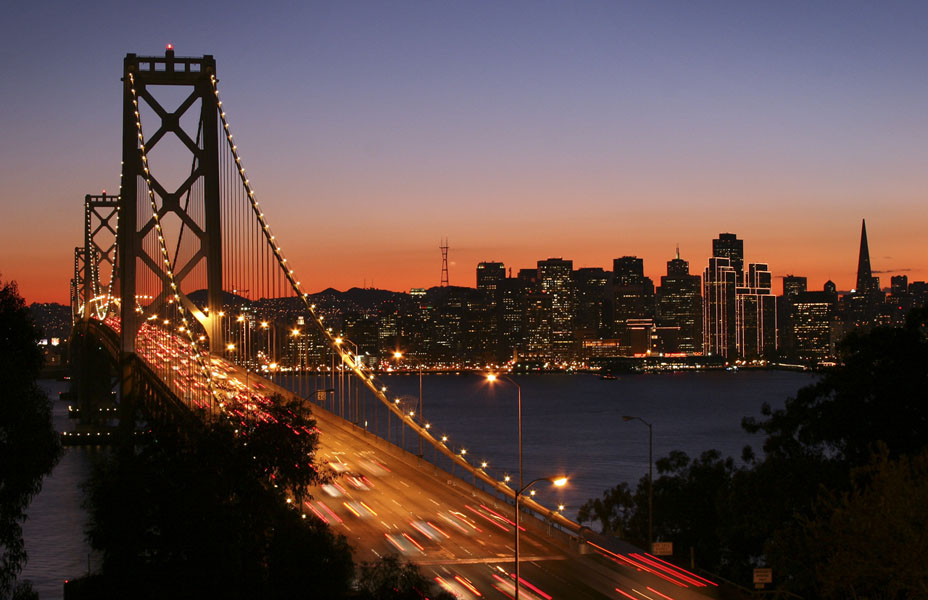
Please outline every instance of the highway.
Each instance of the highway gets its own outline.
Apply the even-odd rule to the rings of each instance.
[[[328,466],[335,475],[333,483],[311,488],[312,499],[304,501],[304,510],[328,522],[335,531],[346,536],[354,548],[357,561],[368,561],[393,552],[420,565],[425,574],[460,598],[512,598],[514,590],[514,528],[512,504],[500,500],[314,405],[312,409],[320,432],[317,462]],[[583,556],[578,550],[581,544],[559,531],[550,529],[533,516],[523,515],[520,546],[522,586],[519,595],[527,600],[625,598],[660,600],[715,597],[715,587],[667,567],[657,569],[658,559],[646,557],[609,558],[591,546]],[[628,562],[641,564],[645,569],[635,567]]]
[[[512,505],[414,456],[304,399],[304,406],[312,412],[320,432],[316,461],[331,472],[332,481],[309,489],[300,509],[310,518],[319,518],[350,541],[359,562],[370,561],[393,552],[418,565],[429,578],[460,599],[491,598],[502,599],[514,597],[514,526]],[[520,598],[527,600],[630,598],[637,600],[673,600],[717,598],[717,585],[630,546],[593,535],[582,542],[528,514],[523,514],[520,547]],[[202,357],[212,365],[214,389],[226,399],[226,409],[233,414],[253,413],[261,418],[274,393],[298,399],[286,389],[215,356]],[[169,385],[198,405],[205,386],[197,380],[182,339],[143,328],[139,353],[158,371],[168,374]]]

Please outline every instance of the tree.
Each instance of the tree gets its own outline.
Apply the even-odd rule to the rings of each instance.
[[[99,597],[172,598],[222,597],[227,598],[340,598],[347,593],[353,573],[352,553],[345,539],[313,519],[304,519],[287,499],[296,482],[311,482],[315,479],[304,479],[306,470],[292,465],[310,463],[317,444],[312,420],[284,407],[268,409],[272,417],[250,424],[246,431],[240,423],[219,422],[179,433],[169,422],[150,421],[154,434],[134,447],[123,448],[96,469],[86,491],[91,520],[88,535],[91,545],[104,555],[97,593]],[[292,443],[296,431],[303,432],[303,442]]]
[[[700,562],[704,567],[719,571],[726,564],[725,544],[721,534],[725,521],[730,518],[728,504],[734,475],[737,471],[733,459],[729,457],[723,458],[718,450],[707,450],[698,457],[692,459],[683,451],[672,451],[668,456],[657,460],[656,467],[659,475],[654,481],[654,538],[674,541],[675,552],[685,555],[691,546]]]
[[[805,532],[813,546],[820,548],[821,559],[816,570],[818,596],[824,598],[865,598],[895,600],[928,597],[928,572],[925,568],[925,557],[928,553],[928,453],[891,460],[885,447],[879,451],[868,465],[854,471],[851,490],[840,494],[824,493],[812,518],[804,522]]]
[[[674,540],[675,549],[695,548],[697,561],[702,567],[733,580],[748,583],[751,566],[772,566],[779,588],[809,597],[907,598],[928,597],[924,563],[928,525],[928,385],[928,307],[911,312],[904,328],[878,328],[866,333],[852,333],[839,347],[841,364],[801,390],[778,411],[764,404],[761,420],[745,419],[742,424],[747,431],[766,434],[761,457],[745,447],[743,468],[712,450],[693,460],[680,451],[656,461],[659,475],[654,484],[654,537]],[[581,518],[595,518],[609,529],[620,523],[632,542],[643,543],[636,532],[647,505],[641,501],[646,490],[640,483],[631,501],[619,495],[620,486],[583,505]]]
[[[426,597],[438,600],[453,600],[454,596],[443,590],[435,592],[430,581],[422,575],[418,567],[411,563],[402,561],[395,555],[388,555],[375,562],[364,563],[358,568],[359,596],[360,600],[421,600]]]
[[[810,519],[823,519],[821,497],[838,497],[852,489],[852,473],[869,464],[878,448],[892,459],[916,455],[928,446],[928,350],[925,325],[928,318],[928,308],[911,312],[905,328],[878,327],[867,333],[851,333],[839,347],[841,363],[815,383],[799,390],[795,398],[788,399],[783,409],[773,411],[767,404],[761,408],[766,420],[744,419],[745,430],[766,433],[763,460],[754,460],[737,487],[741,502],[732,509],[742,523],[752,523],[754,540],[763,549],[754,551],[765,556],[767,564],[783,575],[778,578],[782,587],[801,594],[817,589],[824,556],[821,545],[809,536],[806,524]]]
[[[589,499],[578,509],[577,520],[582,523],[588,521],[599,521],[602,533],[619,537],[626,537],[631,519],[635,512],[635,499],[627,482],[623,482],[618,485],[603,492],[602,498]]]
[[[60,443],[51,423],[51,410],[48,398],[36,383],[42,363],[42,355],[37,345],[40,334],[20,296],[15,282],[0,283],[0,598],[10,594],[16,577],[27,559],[22,534],[22,524],[26,517],[25,509],[41,488],[42,478],[52,470],[60,455]]]
[[[921,325],[925,310],[912,313],[905,328],[878,327],[867,333],[853,332],[839,345],[840,365],[824,374],[821,380],[800,390],[794,398],[788,399],[783,409],[772,411],[769,405],[762,406],[762,414],[768,418],[760,423],[750,417],[742,422],[748,432],[764,432],[767,436],[763,446],[766,456],[776,458],[793,458],[803,455],[813,456],[826,461],[836,461],[848,467],[858,467],[867,464],[877,442],[883,443],[892,456],[916,453],[925,445],[928,426],[928,344]]]

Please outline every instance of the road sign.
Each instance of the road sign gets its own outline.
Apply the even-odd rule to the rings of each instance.
[[[673,542],[652,542],[652,554],[659,556],[673,556]]]
[[[772,583],[772,568],[755,568],[753,571],[753,582],[756,584],[767,584]]]

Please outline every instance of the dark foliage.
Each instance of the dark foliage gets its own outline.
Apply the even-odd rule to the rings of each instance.
[[[422,600],[427,597],[436,600],[453,600],[454,596],[443,590],[435,590],[432,584],[420,571],[416,565],[401,560],[395,555],[388,555],[375,562],[362,564],[359,568],[359,600]]]
[[[746,447],[743,468],[712,450],[693,460],[677,451],[657,462],[659,476],[654,483],[654,538],[673,541],[678,560],[692,545],[699,566],[749,585],[751,568],[763,565],[773,567],[776,587],[809,597],[911,598],[926,597],[925,569],[912,561],[923,561],[928,501],[925,488],[928,437],[928,308],[912,313],[905,328],[877,328],[867,333],[851,333],[840,347],[842,365],[824,374],[819,381],[802,389],[779,410],[762,407],[763,420],[745,419],[745,430],[766,434],[761,458]],[[606,532],[623,532],[630,541],[643,545],[640,523],[647,518],[647,477],[643,477],[631,497],[627,486],[619,486],[584,504],[578,518],[599,520]]]
[[[631,520],[636,513],[634,503],[635,497],[627,483],[623,482],[618,485],[603,492],[602,497],[589,500],[579,508],[577,518],[579,522],[598,521],[601,528],[601,532],[606,534],[629,539],[637,539],[641,536],[633,534],[630,527]],[[647,486],[647,479],[642,482]]]
[[[910,458],[890,459],[888,451],[882,448],[866,466],[853,471],[851,490],[841,494],[825,493],[817,505],[812,518],[804,521],[805,536],[820,555],[816,585],[817,596],[821,598],[881,598],[896,600],[928,596],[928,569],[924,568],[928,551],[928,450]]]
[[[311,463],[317,437],[307,434],[300,444],[292,444],[293,428],[306,432],[313,426],[284,405],[272,410],[277,417],[254,427],[247,434],[225,423],[210,426],[197,433],[180,435],[164,425],[138,449],[124,449],[97,469],[87,489],[92,522],[87,535],[92,545],[103,554],[102,578],[95,582],[102,597],[171,598],[223,597],[228,598],[340,598],[346,593],[354,570],[349,545],[316,520],[302,518],[295,504],[286,503],[290,483],[307,481],[304,470],[293,466]],[[277,430],[277,441],[270,430]]]
[[[50,401],[36,383],[42,364],[42,355],[37,345],[40,335],[23,300],[19,295],[15,282],[0,284],[0,386],[0,598],[11,593],[15,579],[27,558],[22,537],[22,524],[26,517],[25,510],[31,500],[40,490],[43,477],[50,472],[60,456],[60,444],[51,422]]]

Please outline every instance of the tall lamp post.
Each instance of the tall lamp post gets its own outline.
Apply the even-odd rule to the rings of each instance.
[[[650,551],[653,551],[653,475],[652,471],[653,459],[653,429],[651,424],[636,416],[623,416],[622,419],[627,422],[634,420],[638,420],[647,426],[649,430],[649,473],[648,478],[649,488],[648,492],[649,512],[649,539]]]
[[[514,599],[518,600],[519,596],[520,578],[520,546],[519,541],[520,537],[519,516],[519,501],[523,493],[536,482],[543,481],[548,481],[558,487],[564,486],[567,482],[567,478],[562,476],[560,477],[543,477],[534,479],[519,489],[515,495],[515,592]]]
[[[418,369],[419,387],[419,401],[418,410],[420,422],[424,423],[423,406],[422,368],[421,355],[418,357],[419,361]],[[423,456],[423,439],[421,435],[419,437],[419,449],[418,456],[421,460]]]
[[[536,482],[545,480],[551,482],[556,486],[561,487],[567,483],[567,477],[544,477],[535,479],[523,485],[522,436],[522,416],[521,387],[517,382],[507,375],[487,374],[487,380],[491,383],[500,380],[505,380],[517,388],[518,436],[519,485],[514,497],[515,549],[515,600],[518,600],[520,583],[520,562],[519,558],[520,548],[520,530],[519,525],[520,519],[519,502],[522,494]]]

